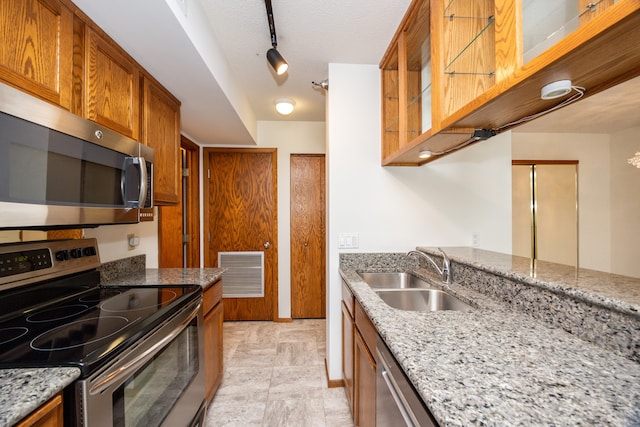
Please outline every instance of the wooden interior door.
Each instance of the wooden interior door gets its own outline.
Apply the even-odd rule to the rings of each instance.
[[[290,160],[290,200],[291,281],[291,306],[292,318],[325,318],[325,307],[326,224],[325,171],[325,155],[301,155],[293,154]]]
[[[205,254],[205,267],[218,267],[218,252],[255,252],[262,251],[264,255],[263,275],[264,279],[264,297],[230,298],[224,297],[224,320],[274,320],[277,314],[277,188],[276,149],[236,149],[208,148],[204,150],[205,194],[205,235],[207,239]],[[224,287],[230,282],[225,280]]]

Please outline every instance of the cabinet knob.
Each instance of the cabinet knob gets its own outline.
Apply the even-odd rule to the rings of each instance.
[[[263,246],[266,248],[264,249],[269,249],[271,245],[270,242],[268,242],[268,241],[263,244]]]

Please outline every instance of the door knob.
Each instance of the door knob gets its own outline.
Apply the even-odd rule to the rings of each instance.
[[[265,248],[266,249],[270,248],[271,245],[270,242],[268,242],[268,241],[263,244],[263,245]]]

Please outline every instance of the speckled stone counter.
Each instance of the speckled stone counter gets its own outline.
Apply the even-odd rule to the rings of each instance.
[[[12,426],[28,415],[50,399],[57,393],[77,379],[80,374],[80,370],[76,368],[35,368],[31,369],[0,369],[0,426],[5,427]]]
[[[454,282],[447,290],[476,307],[472,312],[445,311],[425,313],[397,310],[385,304],[359,276],[356,271],[396,271],[413,270],[420,276],[431,281],[435,287],[444,287],[426,268],[418,268],[415,260],[407,260],[405,254],[341,254],[341,274],[376,327],[379,333],[441,426],[546,426],[597,425],[620,426],[640,426],[640,364],[613,352],[597,346],[561,329],[518,310],[493,295],[457,282],[455,272],[460,270],[460,264],[454,266]],[[453,260],[456,253],[445,247]],[[465,263],[462,256],[456,262]]]
[[[189,284],[200,285],[205,290],[217,281],[222,278],[225,269],[221,268],[190,268],[186,269],[176,268],[164,268],[162,269],[147,269],[142,271],[114,277],[110,280],[101,282],[103,285],[124,286],[141,286],[164,285],[178,285]]]

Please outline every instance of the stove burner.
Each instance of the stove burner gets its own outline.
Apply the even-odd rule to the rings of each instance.
[[[115,289],[103,289],[84,296],[79,299],[80,302],[85,303],[97,303],[104,300],[106,298],[105,295],[114,296],[120,294],[121,292]]]
[[[19,338],[25,335],[28,331],[28,329],[24,327],[12,327],[8,328],[0,329],[0,345],[4,344]]]
[[[70,305],[41,310],[27,317],[25,321],[32,323],[39,323],[60,320],[76,316],[89,308],[87,305],[75,304],[77,305]]]
[[[100,308],[104,311],[111,312],[117,312],[141,310],[152,308],[156,308],[160,305],[166,305],[178,297],[176,292],[169,290],[163,290],[162,297],[162,302],[158,301],[158,289],[143,289],[141,290],[130,291],[113,297],[101,304]]]
[[[42,351],[50,351],[65,350],[86,345],[106,339],[121,332],[130,325],[128,318],[117,316],[103,316],[79,320],[63,325],[45,332],[32,340],[30,344],[32,349]],[[136,319],[131,323],[135,323]]]

